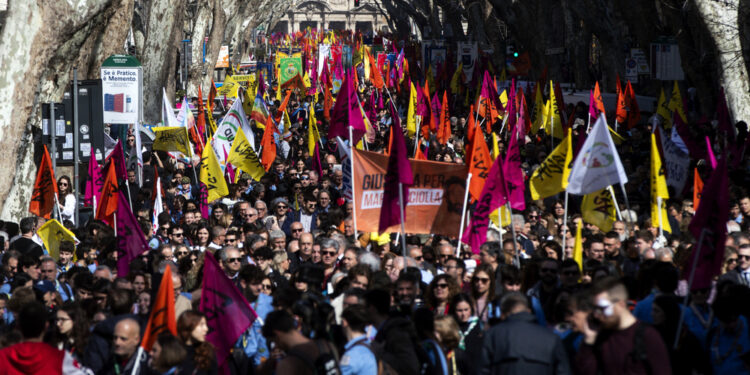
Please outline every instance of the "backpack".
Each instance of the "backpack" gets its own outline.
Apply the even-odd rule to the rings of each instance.
[[[306,366],[313,370],[313,375],[341,375],[341,372],[338,360],[329,346],[326,343],[325,346],[328,350],[324,352],[324,346],[320,341],[315,340],[319,352],[318,357],[313,360],[304,353],[294,349],[289,350],[287,354],[298,358],[304,362]]]
[[[392,366],[381,359],[369,344],[365,340],[361,340],[354,345],[357,346],[361,346],[365,347],[372,353],[376,360],[378,372],[377,370],[377,375],[399,375]]]

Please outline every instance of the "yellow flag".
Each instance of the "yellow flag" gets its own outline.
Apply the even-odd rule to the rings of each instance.
[[[208,193],[207,202],[212,202],[229,194],[228,186],[224,177],[217,157],[212,146],[208,145],[203,149],[203,153],[201,157],[200,182],[205,185]]]
[[[410,90],[409,103],[406,120],[408,125],[406,127],[407,131],[407,136],[411,138],[416,134],[416,112],[417,92],[413,82],[410,82]]]
[[[501,227],[508,227],[511,223],[511,216],[508,210],[506,204],[493,211],[490,215],[490,218],[495,225]]]
[[[499,141],[497,136],[496,133],[492,132],[493,144],[493,158],[496,159],[498,158],[500,154],[499,147]]]
[[[228,98],[236,98],[238,94],[238,90],[240,86],[230,75],[227,75],[221,87],[217,89],[217,95],[221,96],[225,96]]]
[[[581,271],[583,270],[583,255],[582,232],[582,223],[579,223],[576,227],[576,232],[573,253],[573,259],[578,265]]]
[[[503,90],[499,97],[500,101],[504,108],[507,108],[508,97],[507,90]]]
[[[536,135],[536,134],[543,125],[546,117],[545,110],[545,106],[542,95],[541,88],[539,83],[537,83],[535,91],[534,106],[534,121],[532,125],[531,132],[532,135]]]
[[[651,180],[650,184],[651,192],[651,223],[652,227],[657,227],[661,226],[664,231],[672,232],[668,219],[666,208],[666,204],[669,197],[663,165],[656,142],[656,137],[653,132],[651,135]],[[658,198],[661,198],[660,206]],[[660,221],[660,214],[661,216],[661,224]]]
[[[550,99],[547,104],[546,113],[547,115],[545,119],[545,130],[548,135],[552,135],[554,137],[562,139],[564,137],[563,128],[557,101],[555,95],[554,90],[554,86],[552,81],[550,81]]]
[[[582,216],[584,221],[597,226],[602,232],[608,232],[612,230],[613,223],[617,220],[616,213],[615,202],[608,187],[595,192],[585,195],[582,201],[581,208]]]
[[[69,241],[78,244],[79,242],[73,233],[66,228],[59,222],[54,219],[50,219],[42,227],[37,230],[37,233],[42,240],[46,249],[49,253],[49,255],[59,261],[59,246],[62,241]]]
[[[501,70],[500,78],[500,82],[504,82],[507,81],[507,74],[506,69],[504,66],[502,72]]]
[[[684,123],[687,123],[687,118],[684,110],[683,103],[677,81],[674,81],[673,89],[670,100],[668,105],[668,109],[672,111],[677,111],[677,114],[680,116]]]
[[[610,127],[612,126],[607,125],[608,128],[611,136],[612,136],[613,141],[616,145],[620,145],[623,141],[624,143],[624,138],[618,134],[615,130]]]
[[[310,111],[308,129],[308,145],[309,155],[313,156],[315,148],[316,143],[318,143],[320,139],[320,135],[317,126],[317,121],[315,115],[314,106],[310,106]]]
[[[176,151],[192,157],[192,147],[188,138],[188,131],[186,127],[155,127],[151,129],[155,132],[155,137],[152,148],[153,150],[170,151]]]
[[[671,126],[671,112],[668,107],[668,103],[666,100],[664,89],[662,88],[658,102],[656,111],[658,115],[659,115],[663,118],[663,122],[665,126],[668,130]]]
[[[369,55],[369,48],[363,45],[363,49],[364,53],[360,57],[364,65],[364,76],[365,80],[368,80],[370,76],[371,70]],[[353,60],[353,65],[356,66],[356,65]]]
[[[450,84],[451,93],[454,94],[458,94],[463,86],[464,82],[461,79],[463,71],[463,63],[461,62],[453,75],[451,79]]]
[[[304,87],[308,90],[311,86],[311,80],[307,72],[306,71],[302,79]]]
[[[529,184],[531,196],[533,200],[537,200],[551,196],[563,191],[567,187],[570,170],[570,166],[572,163],[572,139],[571,130],[569,129],[568,134],[562,142],[555,148],[532,174]]]
[[[256,181],[260,181],[261,177],[265,174],[265,170],[253,148],[248,141],[241,128],[239,128],[232,145],[231,150],[228,156],[227,162],[247,173]]]
[[[244,113],[248,114],[252,113],[252,110],[254,103],[255,96],[254,93],[248,90],[248,91],[243,92],[243,96],[242,105]]]
[[[429,65],[427,71],[426,75],[426,79],[428,83],[429,89],[429,94],[431,98],[434,94],[437,88],[436,84],[434,80],[434,77],[431,65]]]
[[[281,130],[286,131],[290,131],[291,129],[291,125],[292,125],[288,112],[285,110],[283,114],[283,127],[281,127]]]

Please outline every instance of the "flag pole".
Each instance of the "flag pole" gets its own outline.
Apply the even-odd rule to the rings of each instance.
[[[144,353],[143,347],[139,345],[138,348],[136,355],[134,366],[132,370],[131,375],[135,375],[139,373],[140,362],[140,358]]]
[[[687,291],[683,299],[683,306],[687,306],[691,288],[694,280],[695,274],[697,267],[697,263],[699,259],[705,235],[707,229],[703,228],[701,231],[693,259],[692,266],[688,280],[688,284]],[[672,347],[676,349],[678,345],[680,336],[684,322],[685,314],[685,309],[681,309],[680,318],[678,324],[674,343]]]
[[[520,270],[520,260],[519,251],[518,247],[516,234],[514,226],[512,209],[511,208],[510,201],[506,202],[507,209],[509,214],[511,223],[510,224],[512,234],[513,238],[514,251],[515,255],[515,264]]]
[[[554,150],[554,115],[551,115],[550,121],[551,119],[550,135],[551,149]]]
[[[126,178],[125,180],[126,188],[128,196],[128,202],[130,206],[131,212],[133,209],[133,208],[131,196],[131,192],[130,192],[128,179]]]
[[[113,214],[114,226],[114,234],[116,238],[117,236],[117,215],[116,210]]]
[[[567,224],[568,202],[568,198],[569,192],[568,194],[567,188],[565,192],[564,203],[564,210],[563,225],[562,242],[563,247],[562,258],[564,261],[566,257],[566,252],[565,252],[567,237],[566,239],[567,233]]]
[[[401,223],[401,240],[402,250],[404,258],[407,256],[406,242],[405,227],[404,201],[403,192],[403,184],[399,181],[399,204]]]
[[[627,194],[623,183],[620,183],[621,191],[623,192],[624,198],[629,215],[630,215],[630,211],[631,211]]]
[[[464,195],[462,214],[460,223],[459,234],[457,243],[458,245],[456,251],[456,257],[460,259],[460,253],[462,245],[462,240],[464,228],[469,192],[470,182],[472,177],[472,173],[468,173],[467,178],[465,190],[465,197]]]
[[[663,202],[662,197],[657,197],[657,206],[658,217],[659,233],[659,237],[662,238],[664,237],[663,228],[662,208],[662,204]]]
[[[351,176],[352,198],[352,216],[354,229],[354,233],[355,241],[357,238],[357,229],[356,206],[355,181],[354,168],[354,149],[355,151],[353,140],[353,130],[351,126],[349,126],[349,136],[351,156],[351,164],[350,162],[351,170]]]
[[[608,188],[613,199],[616,211],[618,218],[618,220],[622,221],[623,220],[621,211],[617,202],[614,190],[611,185]]]

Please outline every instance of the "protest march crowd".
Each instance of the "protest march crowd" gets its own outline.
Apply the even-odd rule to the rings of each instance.
[[[519,81],[517,66],[495,67],[482,52],[468,67],[449,47],[444,61],[423,60],[419,44],[380,36],[310,31],[269,37],[270,54],[251,75],[238,70],[196,97],[182,99],[177,115],[165,95],[161,126],[151,128],[156,138],[144,143],[138,123],[108,151],[101,163],[93,156],[81,181],[56,175],[45,147],[27,217],[1,225],[0,374],[526,374],[750,374],[750,197],[746,148],[750,140],[745,122],[732,123],[722,97],[713,113],[701,113],[694,95],[683,96],[676,82],[669,97],[662,90],[654,114],[640,112],[632,84],[617,82],[617,106],[606,108],[597,82],[588,102],[566,103],[560,85],[543,76],[536,81]],[[93,210],[90,219],[78,214],[86,206]]]

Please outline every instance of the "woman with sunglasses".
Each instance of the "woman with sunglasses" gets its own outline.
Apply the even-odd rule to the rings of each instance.
[[[75,196],[72,192],[72,185],[70,177],[64,175],[59,178],[57,183],[59,192],[58,199],[58,205],[61,221],[69,221],[75,224],[74,220],[76,200]]]
[[[495,282],[494,278],[495,274],[491,265],[485,263],[476,267],[471,279],[471,286],[472,296],[475,302],[474,310],[485,328],[489,328],[488,322],[490,317],[499,317],[499,312],[494,302],[496,298],[495,291]]]
[[[447,274],[441,274],[434,278],[428,287],[425,296],[425,301],[429,309],[437,316],[447,315],[449,312],[450,302],[460,291],[458,284],[454,278]]]

